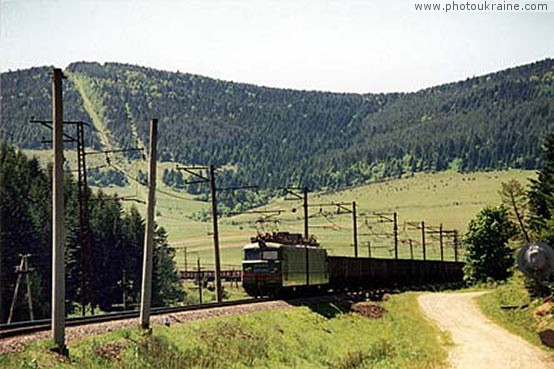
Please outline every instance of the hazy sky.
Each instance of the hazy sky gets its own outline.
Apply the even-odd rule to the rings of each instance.
[[[140,1],[116,0],[0,0],[0,69],[4,71],[44,65],[63,67],[74,61],[124,62],[167,70],[193,73],[222,79],[275,87],[355,92],[412,91],[554,56],[554,1],[546,1],[552,11],[547,13],[483,12],[418,12],[414,10],[414,0],[381,1],[357,0],[270,1],[266,0]]]

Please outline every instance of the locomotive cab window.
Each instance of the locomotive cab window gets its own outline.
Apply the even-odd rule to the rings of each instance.
[[[262,259],[265,260],[277,260],[278,258],[278,251],[263,251],[262,254]]]
[[[248,249],[250,250],[245,250],[245,260],[259,260],[261,259],[260,250],[254,249]]]

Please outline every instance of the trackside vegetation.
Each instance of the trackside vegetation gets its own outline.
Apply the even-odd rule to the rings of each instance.
[[[198,322],[176,324],[169,327],[155,325],[152,336],[143,336],[138,329],[125,329],[69,343],[70,359],[62,359],[48,350],[49,342],[34,343],[23,352],[0,357],[0,366],[8,368],[30,368],[41,367],[68,368],[153,368],[330,368],[339,369],[362,368],[403,368],[408,369],[441,368],[445,366],[447,354],[443,347],[448,341],[447,337],[438,333],[430,322],[424,318],[418,307],[415,293],[406,293],[393,296],[390,300],[382,303],[387,312],[382,319],[374,320],[349,312],[344,305],[327,303],[308,307],[294,307],[289,309],[268,311]]]
[[[548,350],[554,354],[554,349],[548,349],[548,347],[541,344],[538,332],[549,328],[554,330],[554,320],[551,314],[546,311],[540,315],[535,313],[537,309],[543,303],[542,299],[532,298],[525,286],[525,281],[521,273],[517,272],[508,282],[497,286],[492,292],[479,297],[477,300],[480,307],[485,314],[491,319],[502,326],[509,331],[536,345]]]
[[[504,204],[510,206],[511,214],[506,214],[506,208],[484,209],[475,221],[471,222],[466,238],[471,243],[479,245],[488,244],[488,251],[479,255],[468,248],[468,261],[466,279],[473,281],[485,281],[479,275],[495,280],[504,280],[515,266],[507,246],[508,239],[512,237],[513,255],[527,241],[543,240],[553,245],[552,229],[554,209],[553,197],[554,193],[554,134],[551,133],[544,138],[542,147],[544,164],[536,179],[531,179],[527,193],[515,182],[502,185],[502,196]],[[490,293],[480,297],[478,301],[484,313],[510,331],[537,345],[541,345],[539,334],[554,328],[554,311],[552,307],[553,286],[554,276],[550,276],[547,280],[537,280],[524,276],[517,270],[508,281],[499,285]],[[513,228],[516,221],[520,229],[519,235]],[[475,246],[473,251],[484,250]],[[505,273],[498,274],[500,267]]]
[[[136,208],[124,209],[121,200],[100,191],[90,193],[89,209],[91,233],[90,240],[94,246],[89,256],[81,249],[79,226],[79,205],[76,181],[68,172],[65,176],[66,292],[67,310],[69,314],[79,313],[82,301],[98,310],[108,311],[119,305],[123,307],[131,306],[139,301],[144,235],[144,220]],[[43,170],[36,158],[30,159],[14,148],[0,143],[0,278],[3,283],[0,292],[2,301],[11,301],[14,293],[17,277],[13,270],[19,262],[20,254],[30,254],[32,300],[36,319],[48,318],[50,311],[52,243],[51,188],[51,165]],[[175,251],[168,244],[167,233],[163,227],[156,227],[154,242],[153,306],[167,305],[183,301],[184,294],[174,261]],[[15,305],[13,321],[20,321],[29,318],[27,305],[21,297]],[[88,289],[83,289],[81,273],[84,268],[81,260],[89,259],[91,274],[88,280]],[[0,306],[0,322],[7,322],[9,309]]]

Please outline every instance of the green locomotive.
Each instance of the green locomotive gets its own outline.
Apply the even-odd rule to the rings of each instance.
[[[244,247],[242,278],[244,290],[251,296],[268,296],[283,295],[289,292],[321,289],[338,291],[368,288],[392,288],[439,283],[461,282],[463,278],[463,269],[464,263],[455,261],[368,258],[339,256],[328,256],[326,249],[320,247],[314,238],[306,239],[299,235],[286,232],[280,232],[269,234],[263,234],[251,239],[251,243]]]
[[[244,246],[243,271],[243,286],[247,293],[254,296],[269,296],[279,294],[285,291],[291,291],[321,288],[329,283],[329,273],[327,251],[319,246],[315,238],[305,239],[299,234],[293,234],[286,232],[259,235],[251,239],[251,243]]]

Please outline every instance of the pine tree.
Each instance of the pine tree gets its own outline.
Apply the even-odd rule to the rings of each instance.
[[[152,302],[153,306],[160,306],[172,304],[184,300],[185,295],[176,266],[175,260],[175,249],[171,248],[167,241],[167,233],[163,227],[157,227],[154,238],[153,271],[153,275]]]
[[[531,214],[531,226],[535,232],[539,233],[544,230],[547,222],[551,218],[554,213],[554,134],[550,134],[545,137],[543,148],[543,168],[539,170],[537,179],[530,180],[531,184],[528,195]]]

